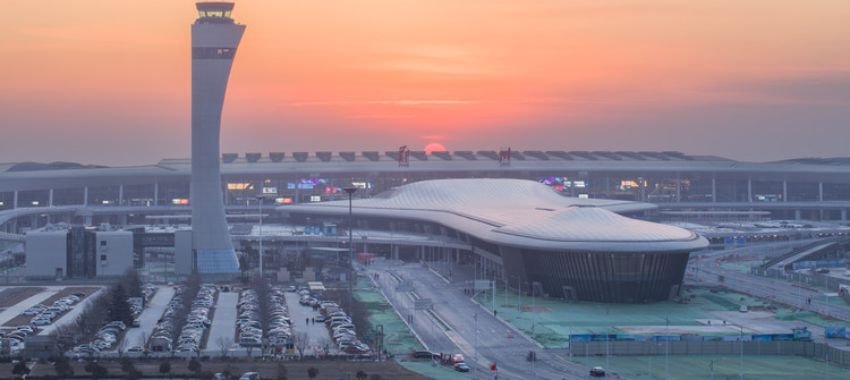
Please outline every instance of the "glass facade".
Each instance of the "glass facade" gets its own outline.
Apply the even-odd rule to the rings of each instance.
[[[625,253],[581,252],[554,252],[527,250],[521,250],[522,260],[526,271],[525,276],[529,281],[538,282],[549,296],[562,297],[572,289],[578,300],[594,302],[640,303],[667,300],[681,286],[689,253],[657,253],[647,252]],[[508,266],[506,276],[512,277],[512,267]]]
[[[239,271],[239,264],[235,252],[232,250],[197,250],[195,254],[195,267],[198,273],[206,274],[229,273],[235,273]]]

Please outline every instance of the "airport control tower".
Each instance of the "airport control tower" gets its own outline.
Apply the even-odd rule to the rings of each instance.
[[[192,175],[191,183],[192,233],[195,271],[202,274],[215,274],[238,273],[239,266],[229,232],[224,210],[220,168],[220,131],[222,110],[228,79],[235,54],[246,26],[235,23],[230,14],[235,4],[226,2],[201,2],[196,4],[199,15],[192,27]]]

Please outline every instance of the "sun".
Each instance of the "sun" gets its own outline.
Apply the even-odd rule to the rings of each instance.
[[[448,150],[441,143],[431,142],[433,143],[429,143],[424,147],[424,151],[428,154],[430,154],[434,152],[443,152]]]

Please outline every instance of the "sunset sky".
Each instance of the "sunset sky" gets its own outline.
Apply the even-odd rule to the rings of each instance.
[[[222,127],[222,152],[348,150],[391,150],[406,144],[416,149],[439,142],[451,150],[512,148],[580,150],[671,150],[757,161],[806,156],[850,156],[850,1],[844,0],[417,0],[238,0],[233,18],[248,26],[232,71]],[[0,162],[61,160],[112,165],[149,164],[163,158],[189,157],[190,25],[195,19],[194,0],[47,0],[4,2],[4,20],[0,28]]]

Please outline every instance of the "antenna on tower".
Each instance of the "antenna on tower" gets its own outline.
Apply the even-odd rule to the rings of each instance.
[[[499,151],[499,162],[500,166],[506,167],[510,166],[511,162],[511,158],[512,156],[510,147],[501,147]]]
[[[399,148],[398,159],[398,163],[399,167],[409,167],[409,161],[410,151],[407,146],[408,145],[404,145]]]

